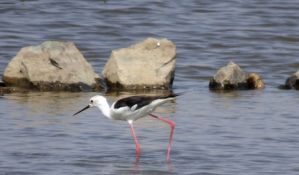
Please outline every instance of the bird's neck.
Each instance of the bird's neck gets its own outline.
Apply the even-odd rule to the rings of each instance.
[[[111,110],[109,105],[107,101],[106,101],[100,106],[98,106],[101,111],[105,117],[106,116],[107,118],[111,118]]]

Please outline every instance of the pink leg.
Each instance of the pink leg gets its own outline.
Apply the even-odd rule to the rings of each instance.
[[[170,159],[170,155],[172,140],[175,126],[176,126],[175,122],[171,121],[172,120],[165,119],[161,117],[156,116],[152,114],[149,114],[150,116],[160,120],[170,125],[171,129],[169,140],[169,142],[167,152],[166,160],[169,161]]]
[[[140,144],[139,143],[136,135],[135,132],[133,125],[133,122],[131,121],[129,121],[131,132],[132,135],[134,139],[134,142],[136,146],[136,160],[139,160],[140,152]]]

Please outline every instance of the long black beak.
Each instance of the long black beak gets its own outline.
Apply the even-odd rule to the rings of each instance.
[[[74,116],[83,111],[91,107],[89,106],[91,105],[89,105],[85,107],[79,111],[72,115]]]

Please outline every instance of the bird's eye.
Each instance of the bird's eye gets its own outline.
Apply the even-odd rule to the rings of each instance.
[[[91,103],[93,103],[93,100],[90,100]]]

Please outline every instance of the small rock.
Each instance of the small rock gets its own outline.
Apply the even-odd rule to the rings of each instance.
[[[90,90],[98,85],[97,80],[100,77],[94,71],[91,65],[86,60],[80,52],[72,42],[45,41],[41,45],[25,47],[21,49],[17,55],[12,59],[5,70],[3,77],[4,83],[8,86],[14,86],[39,90],[42,91],[75,91]]]
[[[254,73],[250,73],[248,76],[247,81],[249,90],[250,89],[261,89],[265,88],[265,85],[262,79],[258,74]]]
[[[170,41],[166,39],[162,39],[160,40],[152,38],[148,38],[142,42],[123,49],[113,50],[109,59],[104,68],[103,73],[105,79],[107,83],[109,89],[152,89],[156,88],[161,89],[167,89],[171,88],[174,77],[175,66],[176,58],[176,49],[174,44]]]
[[[280,88],[283,89],[294,89],[299,90],[299,69],[298,71],[289,77],[287,79],[285,83],[285,85],[281,85]]]
[[[245,72],[236,64],[232,62],[230,62],[225,66],[219,69],[212,79],[210,80],[209,87],[212,90],[227,90],[248,89],[261,89],[265,87],[264,83],[259,75],[255,73],[251,73],[249,74]]]

